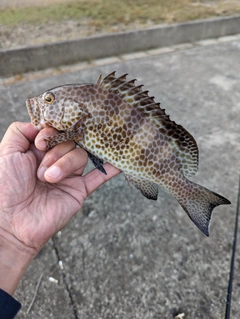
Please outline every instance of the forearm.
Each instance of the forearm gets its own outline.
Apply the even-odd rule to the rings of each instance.
[[[26,247],[20,242],[11,234],[9,233],[0,225],[0,270],[1,268],[0,275],[0,288],[9,294],[13,295],[26,269],[36,254],[31,248]]]

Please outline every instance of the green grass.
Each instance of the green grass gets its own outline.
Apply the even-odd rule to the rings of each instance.
[[[3,25],[10,25],[15,26],[22,23],[29,24],[42,24],[52,22],[60,22],[67,19],[76,20],[80,23],[83,21],[88,24],[101,28],[105,28],[119,24],[123,24],[127,25],[136,22],[143,24],[150,20],[153,24],[179,22],[186,21],[222,15],[228,15],[240,13],[240,1],[225,1],[221,0],[209,1],[209,5],[206,5],[206,1],[182,0],[120,0],[82,0],[76,1],[76,0],[69,3],[63,3],[46,6],[35,5],[34,7],[16,8],[0,10],[0,23]]]

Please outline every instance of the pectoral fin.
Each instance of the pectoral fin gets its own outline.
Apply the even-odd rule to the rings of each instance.
[[[91,161],[95,167],[96,168],[106,175],[107,175],[107,174],[103,166],[102,166],[104,162],[104,161],[91,153],[86,150],[85,149],[86,153],[87,151],[88,157]],[[84,149],[84,148],[81,144],[81,143],[75,140],[75,142],[79,147]]]
[[[93,165],[103,173],[106,175],[107,175],[107,174],[103,166],[101,165],[104,163],[103,160],[100,159],[94,155],[88,152],[87,151],[88,155],[88,158],[92,161]]]
[[[141,191],[142,195],[149,199],[156,200],[157,200],[158,192],[158,185],[145,179],[140,178],[135,176],[125,174],[125,177],[128,182],[130,187],[132,188],[132,185],[136,187],[137,189]]]
[[[47,146],[47,150],[48,150],[61,143],[72,140],[74,141],[76,137],[80,138],[81,136],[79,133],[74,131],[68,130],[69,131],[62,132],[57,135],[46,138],[43,140],[46,142]]]

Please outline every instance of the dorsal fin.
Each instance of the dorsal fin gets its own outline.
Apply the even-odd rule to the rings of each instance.
[[[160,109],[160,103],[156,103],[153,97],[149,96],[147,91],[142,90],[143,85],[135,86],[135,79],[128,81],[126,80],[127,74],[125,74],[117,78],[114,71],[103,79],[99,77],[97,84],[107,89],[121,97],[123,100],[139,110],[144,116],[146,116],[155,128],[165,135],[172,147],[175,154],[178,158],[181,166],[182,173],[187,176],[191,176],[195,174],[198,168],[198,148],[195,140],[190,133],[181,126],[170,120],[170,117],[165,113],[165,109]]]

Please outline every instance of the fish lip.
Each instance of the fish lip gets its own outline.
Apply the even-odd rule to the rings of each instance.
[[[39,105],[37,99],[33,98],[30,98],[26,99],[26,105],[31,121],[31,123],[35,115],[34,114],[35,111],[34,107],[36,103],[36,108],[38,109],[38,113],[40,110]],[[49,127],[44,123],[41,119],[38,125],[35,125],[32,123],[34,126],[34,127],[40,131],[42,129],[46,127]]]
[[[32,114],[32,109],[31,104],[30,100],[31,102],[31,98],[28,98],[26,101],[26,106],[29,113],[30,114]]]
[[[30,116],[30,117],[34,115],[33,113],[34,109],[34,102],[36,102],[34,98],[28,98],[26,101],[26,105],[28,112]]]

